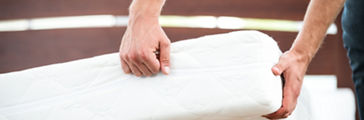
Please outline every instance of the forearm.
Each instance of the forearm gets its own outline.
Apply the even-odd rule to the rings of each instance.
[[[133,1],[130,6],[129,11],[129,16],[130,18],[143,17],[149,17],[158,18],[160,15],[162,8],[164,4],[165,0],[133,0]]]
[[[307,60],[310,61],[314,55],[315,55],[326,35],[327,30],[331,23],[333,23],[341,10],[345,1],[346,0],[311,0],[311,1],[306,12],[304,19],[304,24],[302,29],[299,33],[291,48],[291,51],[298,53]]]
[[[281,55],[279,61],[276,65],[272,67],[272,72],[276,75],[280,75],[284,76],[285,80],[285,84],[283,90],[283,96],[282,105],[280,109],[273,113],[263,116],[271,119],[276,119],[285,118],[289,116],[294,110],[296,106],[298,97],[300,93],[303,82],[303,78],[306,72],[308,66],[312,58],[319,48],[323,40],[326,35],[327,29],[334,20],[340,11],[343,5],[345,0],[311,0],[309,6],[305,15],[303,29],[299,33],[296,38],[290,50]]]

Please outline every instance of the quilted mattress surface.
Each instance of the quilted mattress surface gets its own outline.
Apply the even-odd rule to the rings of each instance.
[[[257,31],[238,31],[229,33],[212,35],[171,43],[171,73],[167,76],[160,73],[151,77],[136,77],[132,75],[124,74],[121,68],[119,55],[115,53],[63,63],[44,66],[10,73],[0,74],[0,120],[180,120],[260,120],[262,115],[274,112],[281,106],[282,94],[282,83],[280,77],[272,75],[271,68],[277,62],[281,53],[275,41],[265,34]]]

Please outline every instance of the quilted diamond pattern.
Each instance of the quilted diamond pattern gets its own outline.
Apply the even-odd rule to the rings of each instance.
[[[171,50],[171,73],[167,76],[160,74],[150,77],[138,77],[124,74],[120,67],[119,57],[117,53],[109,54],[86,59],[46,66],[15,72],[0,75],[0,119],[11,120],[80,120],[84,119],[91,120],[132,120],[136,119],[151,120],[184,120],[188,119],[195,120],[218,120],[263,119],[261,115],[273,112],[279,108],[281,103],[282,86],[280,78],[271,73],[270,68],[277,62],[281,52],[273,39],[259,31],[238,31],[229,33],[213,35],[172,43]]]

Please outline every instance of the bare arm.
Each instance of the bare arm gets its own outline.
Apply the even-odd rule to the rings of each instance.
[[[296,51],[301,54],[306,56],[309,60],[310,59],[315,55],[326,35],[326,32],[330,24],[334,22],[337,16],[341,10],[344,4],[345,0],[312,0],[309,5],[304,20],[304,24],[303,28],[299,33],[291,48],[291,50]]]
[[[133,1],[130,6],[129,11],[129,16],[133,18],[134,17],[138,16],[151,17],[159,17],[163,6],[165,1],[166,0],[133,0]],[[131,20],[133,20],[132,18]]]
[[[264,116],[270,119],[286,118],[292,113],[296,106],[297,101],[301,88],[303,80],[303,77],[311,60],[316,53],[320,46],[326,35],[326,32],[330,24],[334,22],[335,19],[341,10],[345,1],[346,0],[311,0],[305,15],[304,20],[304,24],[303,28],[299,33],[294,42],[290,50],[285,52],[280,58],[279,63],[272,68],[272,72],[276,75],[281,75],[282,73],[286,80],[286,84],[283,90],[283,99],[281,108],[275,112],[271,114]]]
[[[170,63],[169,61],[170,41],[161,27],[158,20],[165,0],[134,0],[130,6],[129,11],[129,21],[128,26],[124,34],[120,47],[120,57],[122,65],[123,71],[126,73],[131,73],[137,76],[150,76],[157,73],[161,70],[165,74],[169,74],[169,67]],[[154,53],[159,50],[159,57]]]

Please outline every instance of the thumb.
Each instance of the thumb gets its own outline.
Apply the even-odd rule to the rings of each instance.
[[[280,75],[284,72],[287,67],[287,65],[281,58],[278,63],[272,67],[272,71],[274,75]]]
[[[170,70],[170,43],[168,39],[164,41],[161,41],[160,44],[160,59],[159,57],[161,67],[162,73],[167,74],[165,75],[169,74]]]

